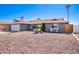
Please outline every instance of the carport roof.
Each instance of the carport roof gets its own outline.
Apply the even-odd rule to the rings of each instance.
[[[6,25],[11,23],[9,22],[0,22],[1,25],[5,25],[4,24]]]

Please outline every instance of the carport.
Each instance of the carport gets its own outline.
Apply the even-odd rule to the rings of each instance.
[[[1,22],[0,25],[0,31],[9,31],[9,23],[7,23]]]
[[[10,26],[10,28],[11,26],[10,31],[24,31],[29,30],[29,24],[25,23],[11,23]]]

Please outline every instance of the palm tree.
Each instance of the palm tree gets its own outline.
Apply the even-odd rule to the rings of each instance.
[[[69,21],[69,10],[71,6],[72,5],[68,4],[66,5],[67,11],[67,21]]]

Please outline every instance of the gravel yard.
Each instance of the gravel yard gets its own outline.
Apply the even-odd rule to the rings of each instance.
[[[78,38],[79,36],[79,34],[75,34],[77,35]]]
[[[45,54],[64,54],[64,53],[68,54],[72,54],[73,53],[74,54],[79,53],[79,46],[77,42],[73,36],[71,35],[73,34],[59,33],[49,33],[37,34],[32,33],[34,32],[27,31],[23,31],[25,32],[17,32],[13,33],[7,32],[0,32],[0,53],[7,54],[24,54],[22,53],[27,54],[42,54],[40,53]]]

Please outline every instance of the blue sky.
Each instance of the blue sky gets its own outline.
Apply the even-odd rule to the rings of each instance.
[[[15,18],[17,19],[20,19],[21,16],[24,16],[24,18],[26,21],[31,20],[38,18],[44,19],[51,18],[64,18],[64,20],[67,20],[67,9],[65,8],[65,4],[0,4],[0,22],[7,22],[5,21],[9,22],[13,21],[11,20]],[[70,22],[74,24],[79,24],[79,4],[72,4],[71,8],[70,9]]]

